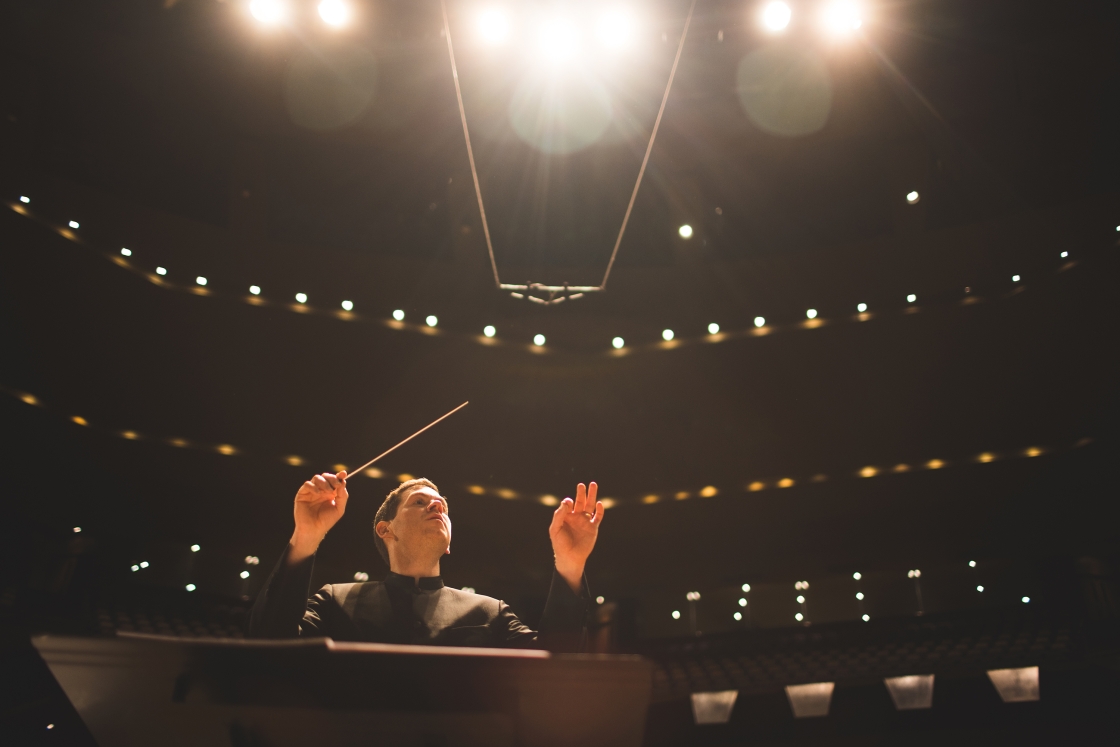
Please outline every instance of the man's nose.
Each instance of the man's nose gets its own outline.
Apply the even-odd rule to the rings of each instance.
[[[443,502],[438,499],[433,499],[430,503],[428,509],[430,511],[434,510],[440,513],[444,512],[443,511]]]

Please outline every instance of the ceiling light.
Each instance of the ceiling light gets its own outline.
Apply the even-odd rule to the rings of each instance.
[[[662,337],[664,341],[669,341],[673,340],[674,336],[674,332],[670,329],[665,329],[662,333]]]
[[[684,224],[679,227],[678,232],[681,237],[687,239],[691,238],[693,234],[693,228],[688,224]]]
[[[1060,257],[1063,258],[1069,257],[1068,256],[1068,251],[1064,251],[1060,253]]]
[[[853,579],[859,581],[857,580],[861,580],[862,576],[863,575],[859,572],[855,572],[854,574],[853,572]]]
[[[1030,597],[1024,595],[1021,599],[1022,604],[1023,603],[1029,603],[1030,601]]]
[[[916,191],[912,191],[906,194],[906,201],[912,205],[918,203],[920,200],[920,194]]]
[[[968,564],[970,568],[975,568],[977,564],[975,560],[970,560]]]
[[[545,345],[546,339],[543,334],[536,334],[533,339],[533,344],[539,347]]]
[[[20,196],[19,199],[20,202],[25,204],[29,204],[31,199],[25,196]]]
[[[756,328],[760,328],[764,326],[766,322],[765,318],[760,316],[756,316],[753,321]]]
[[[984,588],[982,585],[978,585],[976,588],[977,592],[981,592],[981,594],[984,590]]]
[[[737,611],[733,614],[733,618],[737,621],[741,621],[742,619],[742,614]]]
[[[122,256],[128,257],[132,256],[132,252],[130,249],[126,248],[121,248],[120,252]]]
[[[71,220],[68,224],[70,228],[74,229],[78,229],[80,226],[78,222],[76,221]]]
[[[499,44],[505,42],[508,38],[510,30],[510,24],[506,15],[497,9],[487,9],[480,14],[478,20],[478,29],[481,36],[484,41],[491,44]]]
[[[393,319],[397,321],[402,321],[405,317],[405,312],[399,309],[393,311],[392,314]]]
[[[142,568],[146,568],[149,567],[149,563],[146,561],[141,561],[139,565],[141,569]]]
[[[251,0],[249,7],[250,11],[254,18],[263,23],[271,25],[281,22],[287,15],[287,5],[281,0]]]
[[[600,16],[596,26],[596,35],[604,46],[614,49],[621,49],[629,46],[633,39],[634,33],[634,25],[633,21],[627,12],[619,8],[615,8],[606,11]]]
[[[572,23],[562,17],[547,18],[538,31],[538,48],[553,63],[565,61],[574,55],[579,45],[578,31]]]
[[[864,614],[862,617],[862,620],[866,622],[869,621],[870,618],[868,614]]]
[[[139,571],[140,569],[139,565],[133,565],[132,564],[131,569],[134,573],[135,572]]]
[[[354,305],[352,301],[348,300],[343,300],[341,303],[341,307],[346,311],[352,311]]]
[[[859,303],[857,306],[857,310],[860,314],[866,312],[868,307],[866,303]]]
[[[862,601],[864,598],[864,594],[861,592],[857,592],[855,596],[856,596],[856,599]]]
[[[256,285],[251,285],[249,288],[249,292],[253,295],[260,295],[261,291],[260,287]]]
[[[862,26],[862,20],[857,9],[851,2],[835,2],[826,8],[824,15],[824,21],[827,29],[835,33],[849,33],[858,29]]]
[[[673,610],[671,614],[672,618],[675,620],[680,619],[681,614],[679,610]]]
[[[208,282],[207,278],[203,276],[196,276],[196,283],[200,286],[206,286]]]
[[[250,575],[250,571],[244,570],[240,572],[240,578],[244,579],[248,579]]]
[[[246,564],[251,565],[259,565],[259,558],[256,556],[250,556],[246,556],[244,560]]]
[[[740,598],[738,601],[739,606],[742,607],[746,607],[748,603],[747,599],[745,598]]]
[[[76,533],[81,533],[82,529],[79,525],[78,527],[73,527],[73,532]]]
[[[342,0],[322,0],[318,6],[318,12],[323,21],[327,24],[336,28],[344,26],[350,21],[351,15],[351,10],[348,4]]]
[[[197,544],[193,544],[190,548],[193,553],[196,553],[200,551],[201,547]]]
[[[617,336],[612,339],[612,346],[616,349],[620,349],[624,347],[625,343],[623,338]]]
[[[155,271],[157,275],[164,276],[167,274],[167,270],[165,268],[161,267],[156,267]]]
[[[715,335],[719,333],[720,327],[718,323],[713,323],[708,324],[708,331],[710,335]]]
[[[488,338],[493,338],[496,333],[496,328],[492,325],[487,325],[483,330],[483,334]]]
[[[908,303],[912,303],[916,302],[917,297],[916,294],[911,294],[907,295],[906,299]]]
[[[811,308],[806,311],[806,317],[809,319],[815,319],[818,314],[817,310]]]
[[[307,295],[303,293],[295,293],[295,300],[299,303],[304,305],[307,301]]]
[[[1017,283],[1021,281],[1020,280],[1021,276],[1017,274],[1012,276],[1012,281]]]
[[[804,617],[802,613],[799,612],[795,614],[795,619],[800,622],[804,619]]]
[[[750,584],[743,584],[741,588],[743,592],[749,593],[751,589]]]
[[[193,592],[197,588],[192,582],[191,584],[187,584],[185,587],[186,591],[191,592]]]
[[[425,320],[427,325],[430,327],[436,327],[438,323],[438,318],[434,315],[428,315]]]
[[[796,597],[796,601],[800,604],[804,604],[805,602],[805,597],[801,595],[800,595]]]
[[[789,6],[783,2],[771,2],[765,6],[762,15],[762,21],[764,26],[772,32],[778,32],[784,30],[788,25],[791,19],[792,12]]]

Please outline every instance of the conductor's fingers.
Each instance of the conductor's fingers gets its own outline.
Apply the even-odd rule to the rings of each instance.
[[[345,481],[349,476],[345,469],[336,474],[336,478],[341,481]]]
[[[574,504],[574,511],[581,512],[586,511],[586,486],[582,483],[578,483],[576,491],[576,496]]]
[[[605,512],[605,507],[602,501],[597,501],[595,505],[595,510],[594,515],[592,520],[597,527],[601,522]]]
[[[563,524],[566,516],[571,514],[573,509],[573,502],[571,498],[565,498],[554,512],[554,515],[549,528],[550,534],[558,531]]]
[[[586,510],[590,511],[595,504],[597,499],[597,483],[593,481],[590,482],[588,487],[587,504]]]
[[[342,484],[340,479],[336,475],[329,473],[323,473],[322,477],[325,479],[332,490],[337,490]]]

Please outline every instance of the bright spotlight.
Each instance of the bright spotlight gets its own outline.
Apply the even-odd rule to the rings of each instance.
[[[341,303],[341,307],[346,311],[352,311],[354,305],[352,301],[348,300],[343,300]]]
[[[200,551],[201,547],[197,544],[193,544],[190,548],[193,553],[196,553]]]
[[[351,10],[348,4],[342,0],[322,0],[318,6],[318,12],[322,20],[327,24],[336,28],[344,26],[351,20]]]
[[[664,341],[669,341],[673,340],[675,335],[672,329],[665,329],[662,333],[662,337]]]
[[[679,610],[673,610],[671,614],[672,618],[675,620],[680,619],[681,614]]]
[[[399,309],[393,311],[392,314],[393,319],[397,321],[402,321],[405,317],[405,312]]]
[[[755,327],[760,328],[766,325],[766,321],[764,317],[759,316],[754,318],[753,322],[754,322]]]
[[[492,325],[488,325],[484,327],[483,334],[488,338],[493,338],[496,333],[496,328]]]
[[[866,622],[870,620],[870,618],[868,614],[864,614],[862,617],[862,620]]]
[[[811,320],[816,318],[818,314],[817,310],[811,308],[806,311],[806,317]]]
[[[977,564],[975,560],[970,560],[968,564],[970,568],[975,568]]]
[[[907,301],[908,303],[912,303],[916,302],[917,296],[914,294],[908,294],[907,297]]]
[[[254,18],[263,23],[271,25],[279,23],[285,19],[288,11],[287,4],[281,0],[251,0],[249,7],[250,11]]]
[[[857,310],[860,314],[866,312],[868,307],[866,303],[859,303],[857,306]]]
[[[678,230],[679,235],[683,238],[688,239],[692,237],[693,233],[693,228],[688,224],[683,224]]]
[[[710,335],[715,335],[719,333],[720,327],[718,323],[713,323],[708,324],[708,331]]]
[[[240,578],[244,579],[248,579],[250,575],[249,571],[245,570],[244,570],[240,572]]]
[[[789,6],[783,2],[771,2],[766,5],[763,11],[762,16],[763,25],[769,30],[773,32],[779,32],[784,30],[790,23],[792,12]]]
[[[536,334],[533,339],[534,345],[540,347],[545,345],[546,339],[543,334]]]
[[[1017,283],[1020,282],[1021,276],[1017,274],[1012,276],[1012,281]]]
[[[261,293],[261,288],[256,285],[251,285],[249,288],[249,292],[255,296],[259,296]]]
[[[193,584],[187,584],[185,587],[186,591],[191,592],[193,592],[197,587]]]
[[[916,191],[911,191],[906,195],[906,199],[908,203],[912,205],[918,203],[920,200],[920,194]]]
[[[1060,253],[1060,257],[1063,258],[1069,257],[1068,256],[1068,251],[1064,251]]]
[[[824,21],[827,29],[837,34],[848,33],[857,30],[863,25],[858,9],[852,3],[840,1],[834,3],[827,7],[824,13]]]
[[[68,224],[70,228],[74,229],[78,229],[81,225],[76,221],[71,220]]]
[[[805,601],[805,597],[802,595],[796,596],[796,600],[799,604],[803,604]]]
[[[737,621],[741,621],[742,619],[742,615],[740,612],[736,612],[733,614],[733,618]]]
[[[864,598],[864,594],[861,592],[857,592],[855,596],[857,600],[862,601]]]
[[[1021,597],[1021,602],[1025,604],[1030,602],[1030,597],[1026,596]]]
[[[20,196],[19,199],[20,202],[25,204],[29,204],[31,199],[25,196]]]
[[[625,342],[623,338],[619,337],[614,337],[612,341],[612,346],[616,349],[620,349],[625,346]]]
[[[436,327],[438,323],[438,318],[434,315],[428,315],[425,320],[428,327]]]
[[[300,304],[305,304],[308,298],[306,294],[302,293],[296,293],[295,296],[295,300]]]
[[[543,23],[538,34],[538,45],[541,52],[546,58],[553,62],[559,62],[566,61],[574,55],[579,45],[579,38],[577,30],[572,23],[563,18],[550,18]]]
[[[799,622],[803,621],[804,617],[802,613],[801,614],[800,612],[795,614],[795,619]]]
[[[743,607],[747,607],[748,602],[746,598],[740,598],[738,601],[739,606]]]
[[[121,248],[120,252],[122,256],[130,257],[132,255],[132,251],[131,250],[126,248]]]
[[[976,588],[977,592],[983,593],[984,589],[985,588],[981,585],[978,585]]]
[[[510,30],[510,23],[505,14],[496,9],[488,9],[481,13],[478,20],[478,29],[484,41],[491,44],[497,44],[505,42],[508,38]]]
[[[859,581],[857,580],[861,580],[862,576],[863,575],[859,572],[855,572],[854,574],[853,572],[853,579]]]
[[[167,270],[165,268],[161,267],[157,267],[155,270],[156,274],[161,276],[165,276],[167,274]]]
[[[633,39],[634,33],[634,24],[628,13],[621,9],[616,8],[605,11],[600,17],[596,25],[596,35],[604,46],[614,49],[621,49],[629,46]]]
[[[206,286],[208,282],[207,278],[203,276],[196,276],[196,283],[200,286]]]

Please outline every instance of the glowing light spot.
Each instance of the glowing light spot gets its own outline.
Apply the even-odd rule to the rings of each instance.
[[[908,573],[908,578],[915,579],[920,578],[921,574],[920,570],[909,570]]]
[[[169,440],[170,444],[176,447],[182,448],[186,448],[189,444],[185,439],[178,438],[174,438]]]
[[[1016,283],[1020,282],[1021,276],[1017,274],[1012,276],[1012,281]]]
[[[192,582],[191,584],[187,584],[185,587],[186,591],[191,592],[195,591],[197,587]]]
[[[983,593],[984,592],[984,588],[982,585],[978,585],[976,588],[977,592]]]
[[[708,331],[710,335],[715,335],[719,333],[720,329],[720,325],[713,322],[708,325]]]
[[[688,499],[690,497],[690,493],[687,491],[680,491],[674,494],[674,498],[679,501]]]
[[[680,611],[678,610],[673,610],[671,614],[672,619],[676,620],[680,619],[681,615]]]
[[[82,532],[82,528],[80,526],[78,527],[73,527],[73,532],[76,533],[80,533]]]
[[[255,19],[267,25],[272,25],[277,24],[284,20],[287,16],[288,12],[287,4],[281,0],[252,0],[249,5],[250,12]]]
[[[977,565],[976,561],[972,560],[970,560],[968,564],[970,568],[975,568]]]
[[[517,498],[518,494],[514,491],[508,488],[501,488],[495,491],[498,496],[503,499],[509,500]]]
[[[859,471],[859,476],[866,478],[872,477],[878,474],[878,468],[871,466],[866,466]]]
[[[753,321],[755,328],[761,328],[765,326],[766,322],[765,318],[761,316],[756,316]]]
[[[868,614],[864,614],[863,616],[862,614],[862,619],[865,623],[866,622],[870,620],[870,618]]]
[[[478,30],[483,40],[490,44],[501,44],[508,39],[510,31],[510,24],[507,16],[497,9],[486,9],[478,16]]]
[[[246,570],[244,570],[239,573],[240,578],[244,579],[248,579],[250,576],[250,572]]]
[[[375,467],[370,467],[363,471],[363,474],[370,478],[374,479],[378,479],[383,476],[383,472],[379,469]]]
[[[121,248],[120,253],[123,256],[128,257],[132,256],[132,252],[130,249],[126,248]]]
[[[68,222],[68,224],[71,229],[78,229],[80,226],[78,222],[72,220]]]
[[[142,561],[139,565],[141,569],[145,568],[148,568],[150,564],[146,561]]]
[[[138,572],[140,569],[139,565],[132,565],[130,569],[134,572]]]
[[[20,202],[25,204],[29,204],[31,199],[25,196],[20,196],[19,199]]]
[[[1036,457],[1042,454],[1043,450],[1037,447],[1030,447],[1024,451],[1026,456],[1031,457]]]
[[[665,329],[662,333],[662,337],[664,341],[669,341],[673,340],[675,335],[672,329]]]
[[[824,14],[824,22],[827,29],[834,33],[849,33],[858,29],[862,26],[862,20],[857,8],[849,2],[836,2],[826,8]],[[914,192],[910,194],[918,194]]]
[[[795,614],[795,618],[798,622],[803,621],[804,617],[802,613],[801,614],[800,612]]]
[[[485,493],[485,489],[481,486],[477,485],[471,485],[466,488],[469,493],[476,495],[481,495]]]
[[[563,17],[552,17],[544,21],[538,32],[537,48],[547,59],[555,64],[567,60],[575,54],[579,47],[579,36],[578,31],[572,23]]]
[[[192,553],[196,553],[200,551],[201,549],[200,545],[196,544],[192,544],[190,548],[192,552]]]
[[[354,573],[353,577],[354,581],[359,582],[363,582],[368,581],[369,577],[368,573],[360,571]]]
[[[981,453],[977,458],[978,461],[982,463],[988,463],[994,461],[995,457],[992,453]]]
[[[605,602],[605,598],[602,596],[597,596],[596,599],[596,603],[601,605]]]
[[[718,489],[714,486],[709,485],[701,489],[699,493],[700,496],[705,498],[712,497],[718,494]]]
[[[290,455],[285,457],[284,461],[288,464],[292,466],[301,466],[304,462],[303,458],[295,455]]]
[[[342,300],[341,305],[342,309],[349,312],[353,310],[354,306],[353,302],[349,300]]]
[[[857,311],[860,313],[865,313],[869,306],[865,303],[858,303],[857,306]]]
[[[605,509],[609,509],[614,507],[617,503],[616,499],[607,497],[600,499],[600,501]]]
[[[130,440],[136,440],[138,437],[138,433],[131,431],[125,431],[120,434],[123,438]]]
[[[908,303],[912,303],[916,302],[917,297],[916,294],[911,294],[907,295],[906,299]]]
[[[755,492],[763,490],[765,488],[765,484],[760,481],[756,481],[748,484],[748,491]]]
[[[405,482],[414,479],[414,476],[408,473],[402,473],[397,476],[397,479],[401,482]]]
[[[622,349],[625,345],[625,340],[621,337],[614,337],[612,340],[612,344],[613,348],[618,349]]]
[[[1030,597],[1026,596],[1021,597],[1021,602],[1025,604],[1030,602]]]
[[[425,320],[428,327],[436,327],[438,324],[438,318],[434,315],[428,315]]]
[[[811,308],[806,311],[806,317],[809,319],[815,319],[818,314],[817,310]]]
[[[488,338],[493,338],[496,333],[496,328],[492,325],[487,325],[483,330],[484,336]]]
[[[794,479],[788,478],[783,478],[777,482],[778,488],[787,488],[792,487],[795,483]]]
[[[856,599],[862,601],[864,598],[864,594],[861,592],[857,592],[855,596],[856,596]]]
[[[259,558],[256,556],[246,556],[244,562],[248,565],[259,565]]]
[[[853,579],[859,581],[857,580],[861,580],[862,576],[863,575],[859,572],[855,572],[854,574],[853,572]]]
[[[224,455],[232,455],[236,454],[236,448],[228,444],[218,445],[217,450],[218,452]]]
[[[805,597],[801,595],[799,595],[796,599],[796,600],[799,604],[803,604],[805,601]]]
[[[405,311],[397,309],[399,310],[393,310],[392,315],[393,319],[397,321],[402,321],[405,317]]]
[[[679,227],[678,232],[681,237],[685,239],[690,239],[693,235],[693,228],[688,224],[684,224]]]
[[[686,594],[686,598],[690,601],[697,601],[701,598],[701,594],[697,591],[691,591]]]
[[[939,469],[943,467],[945,463],[939,459],[932,459],[925,464],[928,469]]]
[[[745,598],[740,598],[738,601],[739,606],[742,607],[746,607],[749,601]]]
[[[733,618],[737,621],[741,621],[742,619],[742,614],[737,611],[733,614]]]
[[[560,501],[556,496],[552,495],[544,495],[539,498],[539,502],[544,505],[550,507],[559,505]]]
[[[906,464],[896,464],[892,469],[893,472],[898,473],[902,473],[910,471],[910,466]]]
[[[644,504],[650,504],[657,503],[660,499],[658,495],[654,494],[648,494],[641,499]]]
[[[73,423],[83,426],[88,426],[88,421],[84,418],[80,416],[73,416],[71,419]]]
[[[792,12],[789,6],[783,2],[771,2],[764,7],[762,14],[762,22],[765,28],[773,32],[779,32],[784,30],[790,23]]]
[[[542,334],[536,334],[533,339],[533,345],[540,347],[544,346],[546,342],[546,337]]]
[[[336,28],[344,26],[351,20],[351,10],[348,4],[340,0],[322,0],[318,6],[318,12],[322,20],[327,24]]]
[[[1063,251],[1060,253],[1060,257],[1063,258],[1067,258],[1069,253],[1067,252],[1069,251]]]
[[[295,294],[295,300],[300,304],[305,304],[308,299],[307,295],[302,292]]]
[[[749,593],[751,590],[750,584],[748,583],[742,585],[741,590],[746,593]]]
[[[161,267],[156,267],[155,271],[157,275],[164,276],[167,274],[167,270],[165,268]]]
[[[910,191],[906,196],[906,201],[912,205],[918,203],[920,200],[920,194],[916,191]]]
[[[615,8],[606,11],[600,15],[595,28],[597,38],[605,46],[611,49],[618,50],[628,47],[632,42],[634,35],[634,24],[632,19],[623,9]]]

